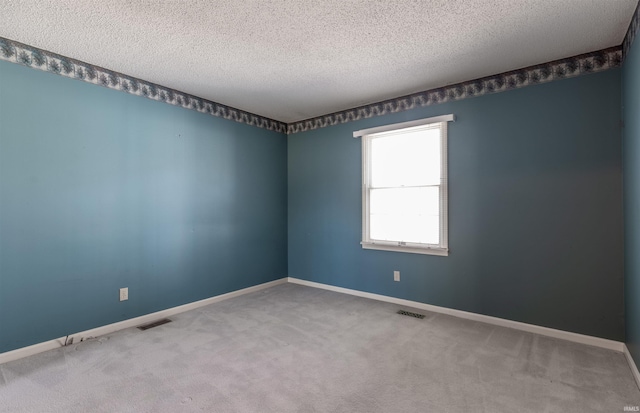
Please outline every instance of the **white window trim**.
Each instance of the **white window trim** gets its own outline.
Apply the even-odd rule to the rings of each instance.
[[[448,239],[448,162],[447,139],[448,131],[447,122],[456,120],[452,114],[413,121],[393,124],[353,132],[354,137],[362,137],[362,233],[361,244],[363,249],[383,250],[388,251],[445,256],[449,256]],[[369,208],[369,197],[370,161],[370,136],[389,131],[427,125],[437,123],[442,123],[441,146],[441,167],[440,206],[441,215],[440,224],[440,245],[430,245],[411,243],[404,243],[385,241],[372,241],[368,235],[370,213]]]
[[[452,113],[448,115],[444,115],[428,118],[411,121],[392,124],[355,131],[353,133],[353,137],[355,138],[377,133],[385,132],[398,129],[402,129],[417,126],[423,126],[425,125],[443,122],[455,121],[455,117]]]

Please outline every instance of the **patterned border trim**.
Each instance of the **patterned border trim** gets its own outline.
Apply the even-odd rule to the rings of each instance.
[[[603,50],[500,74],[408,95],[322,116],[288,124],[287,133],[291,134],[359,120],[441,103],[510,90],[585,74],[598,72],[622,65],[622,48],[619,46]]]
[[[622,44],[623,52],[623,59],[627,55],[630,48],[633,43],[639,27],[640,23],[640,1],[636,8],[632,18],[628,29]]]
[[[168,88],[93,65],[0,37],[0,59],[48,72],[159,101],[234,121],[282,133],[292,134],[339,124],[413,109],[426,106],[504,91],[600,71],[621,66],[625,48],[628,49],[633,41],[640,22],[639,6],[636,10],[623,44],[624,45],[487,77],[421,92],[287,124]]]
[[[13,62],[39,70],[48,72],[136,95],[159,101],[234,121],[286,134],[287,124],[279,121],[257,115],[238,109],[181,92],[149,82],[128,76],[93,65],[0,37],[0,60]]]

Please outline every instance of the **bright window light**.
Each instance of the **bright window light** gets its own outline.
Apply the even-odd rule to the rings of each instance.
[[[431,123],[426,118],[424,124],[407,127],[400,125],[395,130],[392,124],[386,131],[363,134],[363,248],[379,249],[440,255],[448,255],[447,215],[447,156],[446,152],[447,121]]]

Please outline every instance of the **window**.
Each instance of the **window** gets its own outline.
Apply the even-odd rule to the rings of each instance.
[[[437,117],[354,132],[354,137],[362,136],[363,170],[363,225],[362,248],[439,255],[448,255],[447,207],[447,122],[453,120],[453,115]]]

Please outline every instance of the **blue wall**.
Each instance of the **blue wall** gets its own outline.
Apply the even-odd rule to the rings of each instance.
[[[605,72],[333,126],[289,136],[288,160],[289,224],[289,276],[322,283],[411,300],[617,340],[623,340],[623,251],[620,69]],[[458,117],[449,127],[450,257],[441,257],[361,249],[361,141],[352,137],[353,130],[450,113]],[[393,270],[401,270],[401,283],[393,282]]]
[[[624,87],[625,132],[626,283],[627,342],[636,359],[640,358],[640,304],[632,298],[640,293],[640,261],[630,253],[640,242],[640,190],[640,145],[638,57],[637,43],[622,70],[616,70],[289,135],[276,133],[0,61],[0,352],[288,276],[618,340],[623,340],[623,254],[621,128],[621,74]],[[450,223],[450,257],[438,257],[361,249],[361,140],[351,138],[353,130],[448,113],[458,116],[449,133]],[[130,287],[130,301],[118,302],[118,288]],[[401,270],[402,282],[393,283],[392,270]]]
[[[0,352],[1,352],[287,276],[287,210],[286,163],[287,143],[285,135],[253,127],[0,61]],[[118,302],[118,288],[129,287],[130,301]]]
[[[623,135],[624,159],[624,202],[625,224],[625,334],[626,343],[636,363],[640,368],[640,230],[640,41],[637,37],[625,59],[622,78],[624,130]]]

